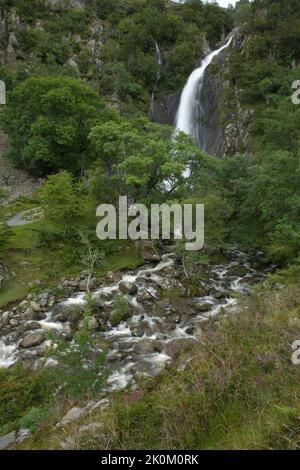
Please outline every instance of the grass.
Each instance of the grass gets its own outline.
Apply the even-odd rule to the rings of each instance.
[[[291,344],[296,339],[300,339],[300,286],[294,285],[279,291],[259,290],[240,304],[238,315],[226,318],[220,325],[209,326],[199,333],[197,344],[189,354],[187,363],[185,354],[178,360],[181,364],[186,363],[185,370],[178,372],[178,362],[157,377],[140,382],[140,390],[133,392],[127,390],[112,395],[109,409],[85,418],[61,431],[53,431],[53,420],[45,420],[35,437],[21,446],[29,449],[59,448],[59,444],[67,436],[74,436],[77,449],[278,449],[300,449],[300,367],[291,362]],[[81,424],[96,423],[101,424],[101,432],[89,431],[83,435],[78,431]],[[68,409],[61,405],[60,411],[56,408],[55,421],[59,420]]]
[[[250,296],[240,300],[238,315],[229,317],[218,324],[206,326],[198,335],[197,342],[193,349],[182,354],[177,363],[167,367],[158,377],[141,381],[139,391],[126,390],[111,395],[111,405],[107,410],[87,416],[61,431],[53,427],[72,406],[84,404],[91,398],[85,393],[78,399],[62,396],[54,401],[50,392],[50,384],[42,383],[37,373],[28,371],[5,371],[0,378],[4,384],[0,391],[0,406],[8,413],[13,403],[15,415],[12,427],[23,419],[30,422],[35,431],[32,439],[21,444],[19,448],[40,449],[57,449],[67,435],[74,436],[76,449],[300,449],[300,366],[293,365],[291,359],[291,344],[300,337],[300,286],[295,282],[300,276],[300,269],[296,268],[288,273],[277,274],[272,280],[286,280],[284,289],[272,290],[272,282],[259,288]],[[59,245],[53,249],[39,244],[38,231],[41,221],[26,226],[14,227],[1,261],[16,274],[15,278],[4,284],[0,294],[0,307],[22,299],[31,288],[29,284],[38,279],[48,286],[55,286],[61,277],[76,276],[83,268],[74,258],[73,247],[67,244]],[[137,267],[141,262],[132,244],[124,244],[122,253],[109,255],[98,269],[97,276],[104,276],[107,272]],[[101,424],[101,432],[88,431],[83,434],[78,431],[81,425],[95,422]],[[179,372],[177,367],[183,363],[186,367]],[[49,413],[43,413],[45,405]]]
[[[42,246],[39,242],[39,235],[38,231],[43,223],[43,219],[27,225],[19,226],[11,228],[11,235],[5,247],[0,256],[0,262],[4,264],[10,271],[15,273],[14,277],[3,283],[0,293],[0,307],[3,308],[9,304],[23,299],[32,288],[32,285],[38,280],[48,287],[52,287],[56,286],[62,277],[70,277],[78,275],[84,268],[80,263],[74,251],[74,247],[72,242],[60,243],[56,244],[54,250],[52,246]],[[132,269],[138,267],[142,262],[133,244],[128,242],[124,242],[119,253],[106,256],[102,265],[97,268],[96,275],[100,277],[106,275],[108,271],[116,271],[126,269]],[[36,201],[22,198],[10,205],[2,206],[0,210],[0,217],[5,221],[8,216],[12,216],[21,211],[27,209],[32,205],[36,206]]]

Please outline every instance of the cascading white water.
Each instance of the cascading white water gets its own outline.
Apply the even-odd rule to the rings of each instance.
[[[17,350],[17,346],[15,345],[11,345],[7,346],[4,342],[4,341],[0,340],[0,369],[3,368],[7,368],[9,367],[16,362],[17,358],[16,356]]]
[[[160,49],[158,44],[157,41],[155,41],[156,53],[155,57],[157,62],[159,66],[159,69],[157,73],[157,81],[159,81],[161,77],[161,74],[160,69],[162,65],[162,58]]]
[[[232,36],[225,45],[218,49],[208,54],[202,62],[200,67],[194,70],[191,75],[190,75],[182,93],[180,103],[177,114],[176,123],[176,132],[181,131],[191,136],[195,139],[202,150],[205,150],[205,144],[204,137],[199,130],[199,122],[203,116],[203,111],[201,106],[201,102],[197,99],[201,93],[205,71],[212,61],[215,56],[216,56],[229,46],[232,40]]]

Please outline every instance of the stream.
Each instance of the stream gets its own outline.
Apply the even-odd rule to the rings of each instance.
[[[161,261],[154,264],[148,264],[137,270],[120,273],[111,273],[104,281],[102,285],[92,291],[92,296],[102,302],[101,318],[93,318],[95,325],[94,335],[96,352],[107,349],[106,364],[110,372],[105,391],[110,391],[124,388],[129,384],[133,385],[140,376],[153,376],[159,373],[167,363],[171,362],[179,351],[188,344],[194,342],[198,331],[208,323],[219,319],[227,313],[235,311],[238,296],[249,294],[252,285],[263,280],[271,269],[260,262],[261,253],[253,261],[244,253],[234,248],[228,251],[224,264],[212,266],[207,277],[199,282],[199,294],[190,297],[182,283],[183,275],[182,266],[174,254],[167,253],[163,255]],[[85,292],[78,292],[63,300],[57,299],[43,308],[34,319],[27,319],[25,313],[15,308],[15,312],[2,314],[0,326],[0,368],[8,368],[20,359],[29,367],[37,367],[49,343],[45,332],[50,331],[71,341],[73,332],[78,328],[78,313],[85,308]],[[127,319],[116,325],[111,325],[111,313],[114,307],[113,302],[114,296],[119,293],[126,294],[129,300],[129,313]],[[103,328],[98,328],[100,320]]]

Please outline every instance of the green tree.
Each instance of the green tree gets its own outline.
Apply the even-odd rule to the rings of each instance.
[[[71,174],[65,171],[63,171],[55,175],[50,176],[47,181],[41,189],[39,193],[46,222],[54,225],[62,230],[65,236],[72,223],[73,225],[82,215],[82,210],[81,199]]]
[[[98,166],[98,176],[104,184],[107,177],[112,178],[116,194],[122,193],[135,198],[140,201],[163,192],[174,192],[182,184],[184,179],[182,175],[186,165],[195,152],[195,148],[184,136],[180,136],[174,142],[164,135],[165,130],[158,125],[150,123],[144,118],[135,123],[123,120],[119,122],[111,121],[93,128],[89,137],[94,149],[95,153],[102,164],[103,172]]]
[[[8,154],[15,162],[37,175],[43,175],[57,172],[63,168],[77,175],[88,163],[93,157],[89,150],[88,134],[95,123],[112,116],[112,112],[106,110],[103,102],[97,93],[88,86],[76,79],[65,77],[43,77],[41,78],[30,78],[16,88],[8,97],[8,104],[1,117],[1,128],[9,134],[10,148]]]

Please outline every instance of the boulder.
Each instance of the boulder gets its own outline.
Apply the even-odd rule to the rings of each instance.
[[[41,308],[41,306],[36,301],[32,301],[30,304],[31,309],[35,312],[40,312]]]
[[[161,256],[159,254],[152,241],[148,240],[139,240],[135,242],[135,244],[136,248],[140,257],[145,261],[152,262],[158,262],[161,260]]]
[[[5,449],[13,444],[15,444],[16,440],[16,432],[14,431],[1,437],[0,438],[0,450],[1,450]]]
[[[34,317],[34,312],[32,308],[27,308],[23,314],[23,318],[27,320],[32,320]]]
[[[21,347],[24,348],[31,348],[39,345],[44,342],[45,338],[45,335],[41,332],[35,332],[37,333],[32,333],[23,338],[20,344]]]
[[[196,308],[198,312],[207,312],[211,310],[212,306],[212,304],[208,303],[198,303],[200,304],[196,304]]]
[[[18,431],[14,431],[4,436],[0,437],[0,450],[3,450],[17,443],[20,443],[31,436],[31,434],[30,430],[26,429],[22,429]]]
[[[73,407],[68,413],[67,413],[57,425],[57,427],[62,427],[67,425],[77,420],[86,412],[86,408]]]
[[[138,341],[134,346],[134,350],[139,353],[144,354],[151,354],[157,352],[161,352],[162,348],[160,343],[156,340],[150,339],[146,339],[144,340]]]
[[[127,281],[121,281],[119,284],[119,289],[122,293],[132,295],[136,294],[138,290],[136,285],[134,283]]]
[[[11,312],[7,311],[3,313],[1,317],[2,324],[3,323],[7,323],[9,320],[11,316]]]
[[[147,289],[144,288],[140,290],[137,297],[137,301],[141,303],[144,303],[153,300],[153,296],[151,294]]]
[[[179,357],[183,352],[187,352],[188,351],[196,344],[196,340],[192,338],[178,338],[180,339],[175,339],[169,342],[166,347],[166,354],[172,358],[173,359],[175,359]]]

